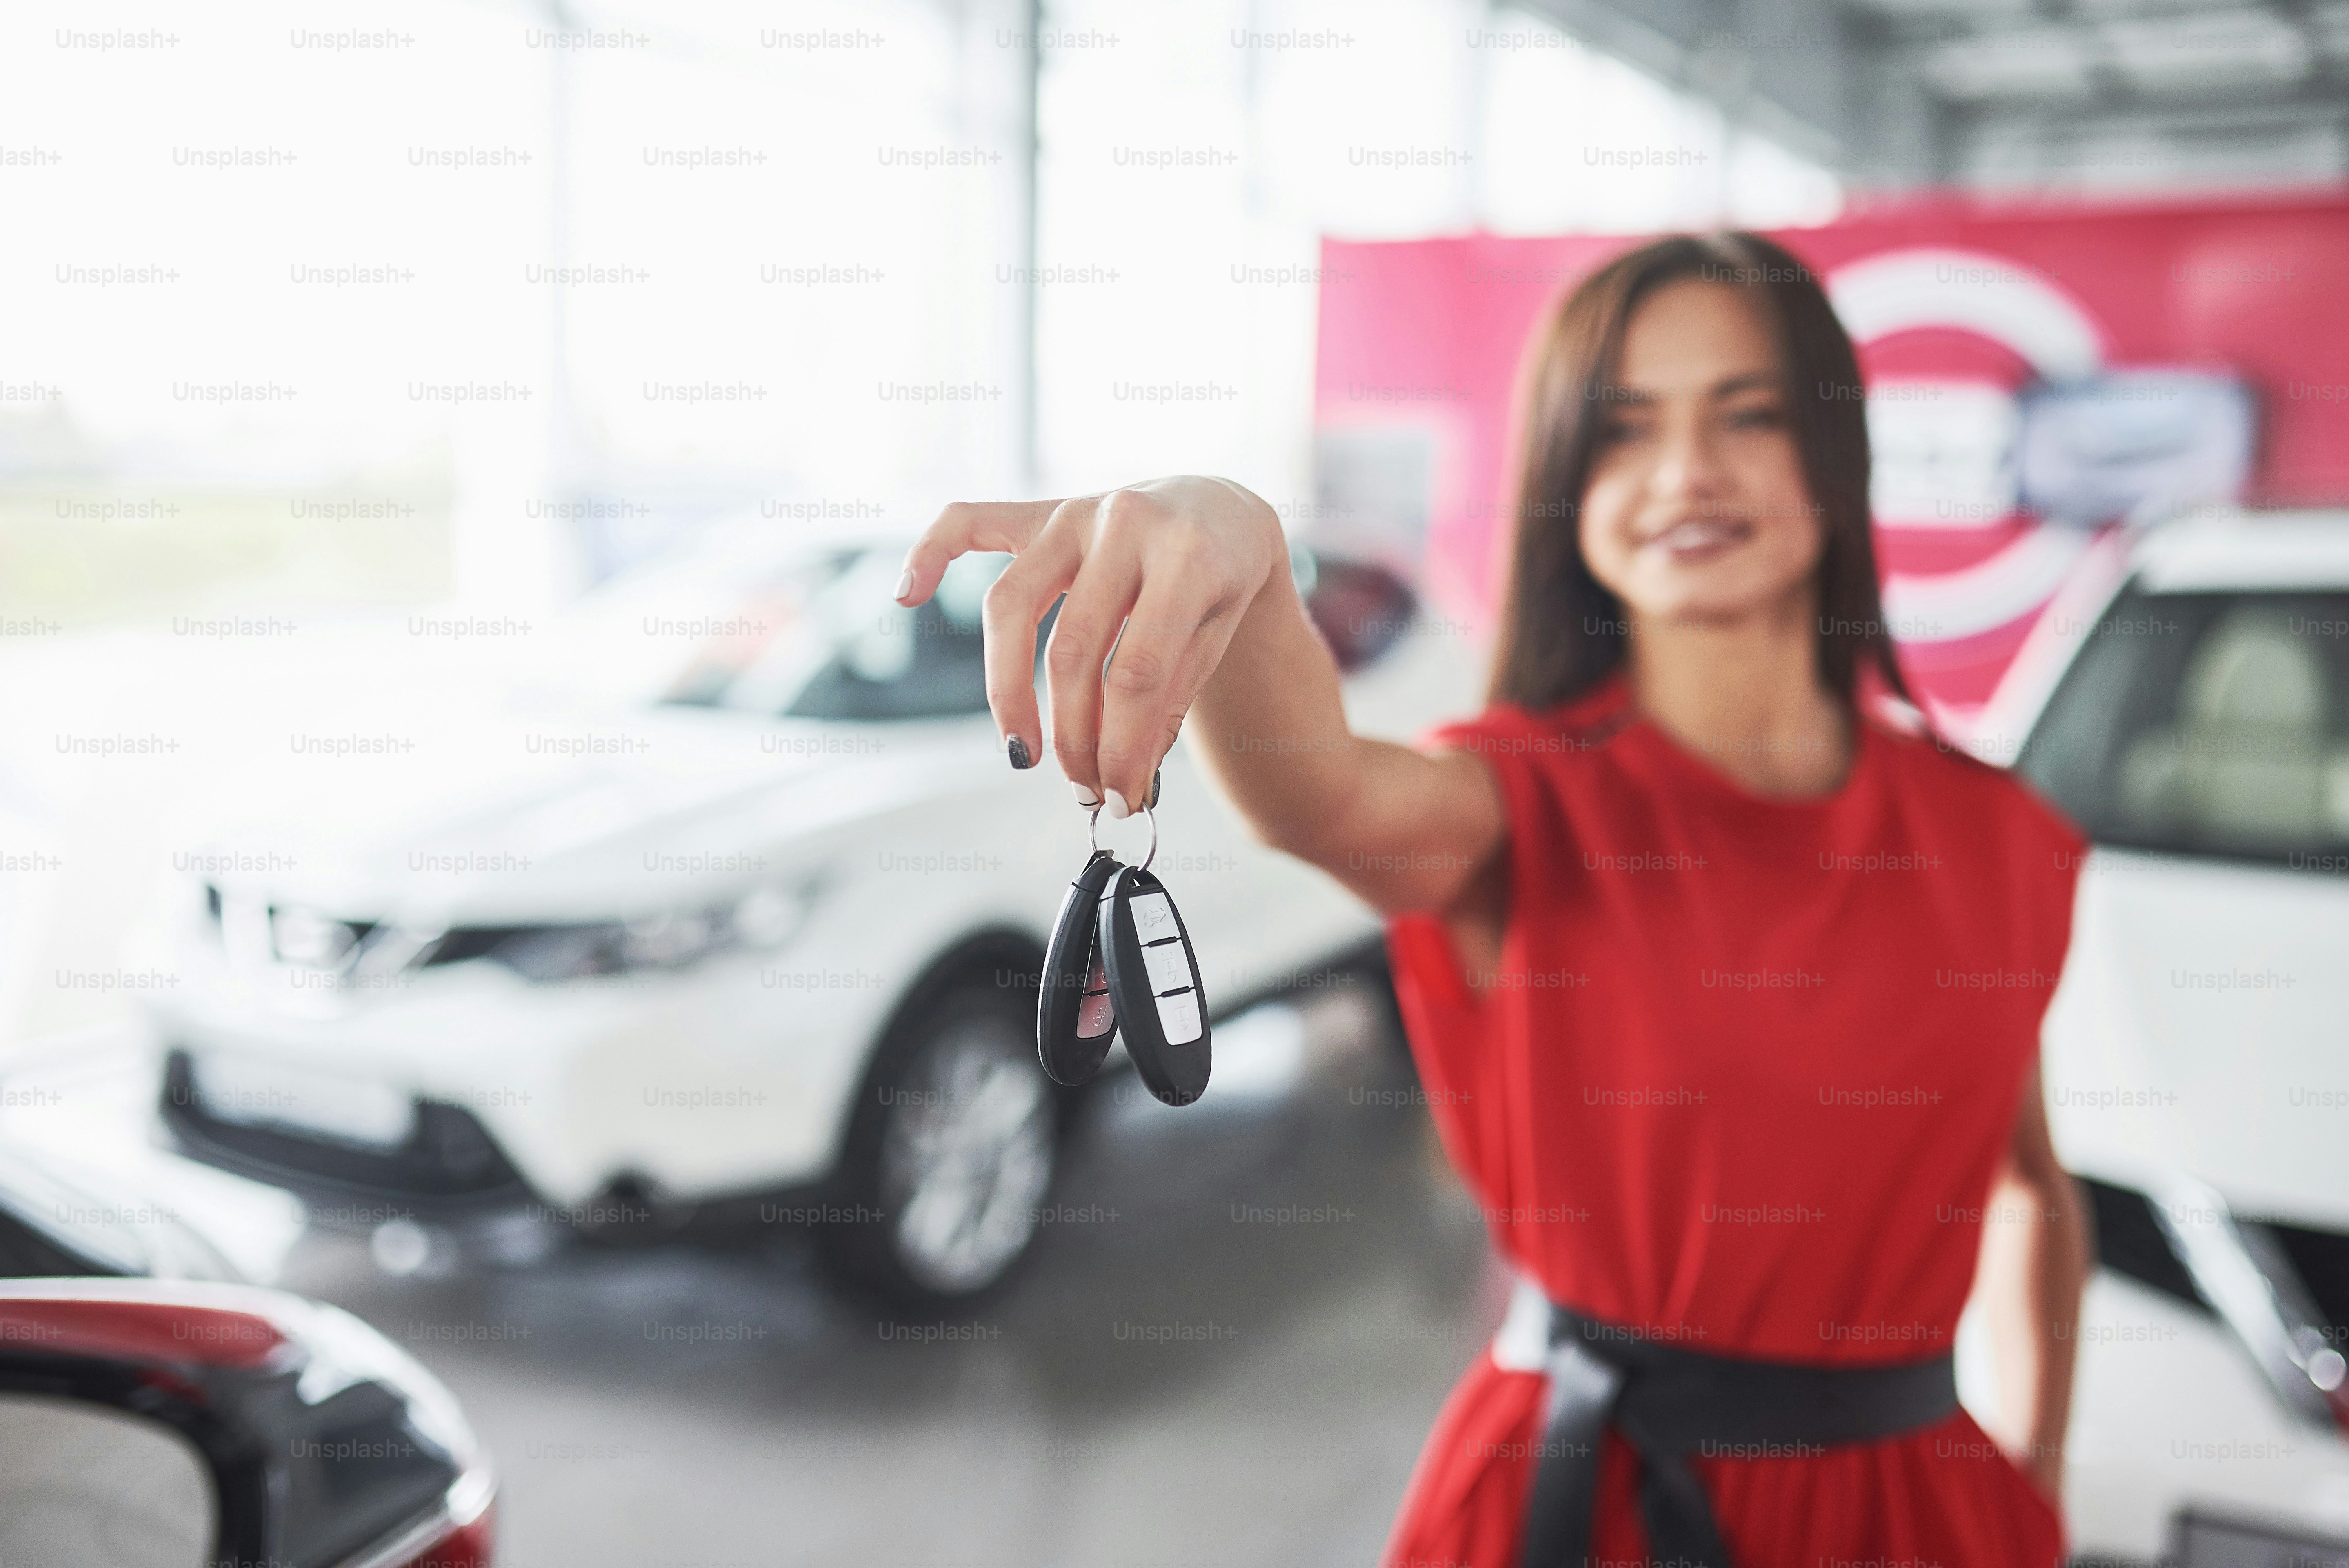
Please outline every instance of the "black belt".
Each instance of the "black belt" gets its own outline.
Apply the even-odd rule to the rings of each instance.
[[[1833,1445],[1880,1440],[1935,1424],[1959,1408],[1951,1356],[1892,1367],[1826,1367],[1740,1359],[1694,1352],[1550,1305],[1545,1366],[1549,1380],[1546,1418],[1524,1530],[1522,1568],[1586,1568],[1597,1483],[1600,1437],[1609,1425],[1621,1433],[1640,1460],[1640,1500],[1651,1556],[1677,1568],[1733,1568],[1702,1484],[1686,1462],[1693,1454],[1729,1458],[1796,1457]]]

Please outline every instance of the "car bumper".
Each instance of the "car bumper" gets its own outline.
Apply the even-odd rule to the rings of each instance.
[[[153,1009],[152,1022],[166,1048],[165,1122],[191,1154],[334,1205],[395,1201],[419,1215],[535,1205],[580,1211],[618,1187],[680,1203],[805,1186],[829,1171],[864,1062],[890,1000],[875,984],[823,985],[821,960],[766,961],[730,955],[683,971],[583,985],[536,985],[486,960],[407,973],[388,994],[326,1004],[245,985],[199,963],[184,964],[180,992]],[[307,1112],[298,1094],[256,1116],[249,1104],[215,1115],[201,1101],[205,1063],[234,1061],[241,1080],[333,1083],[414,1103],[413,1127],[397,1142],[353,1138]]]
[[[2328,1561],[2317,1553],[2327,1543],[2349,1542],[2349,1444],[2338,1429],[2320,1427],[2286,1406],[2232,1334],[2213,1316],[2132,1281],[2105,1271],[2093,1280],[2084,1305],[2066,1465],[2065,1508],[2074,1553],[2085,1559],[2149,1562],[2176,1553],[2183,1522],[2195,1518],[2235,1522],[2309,1544],[2300,1556],[2276,1556],[2274,1562]]]
[[[343,1229],[365,1229],[397,1219],[453,1223],[545,1206],[476,1117],[460,1108],[415,1101],[412,1134],[398,1146],[379,1147],[326,1137],[281,1124],[256,1123],[214,1114],[196,1078],[195,1059],[188,1050],[175,1047],[166,1056],[159,1112],[179,1151],[214,1167],[293,1191],[309,1203],[313,1220]]]

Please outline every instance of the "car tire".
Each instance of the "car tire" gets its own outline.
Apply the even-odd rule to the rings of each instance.
[[[1068,1097],[1044,1075],[1035,1047],[1033,992],[980,984],[954,985],[897,1026],[877,1053],[859,1096],[835,1179],[844,1216],[819,1232],[820,1245],[833,1274],[855,1293],[898,1315],[932,1319],[968,1306],[1002,1288],[1032,1250],[1068,1126]]]

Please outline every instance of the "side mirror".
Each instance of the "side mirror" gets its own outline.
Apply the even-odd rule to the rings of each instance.
[[[494,1479],[451,1395],[411,1357],[349,1314],[285,1294],[246,1286],[127,1278],[0,1281],[0,1563],[57,1563],[104,1568],[203,1568],[218,1563],[367,1563],[368,1568],[489,1568]]]
[[[0,1563],[78,1563],[119,1568],[202,1568],[212,1561],[220,1506],[212,1470],[201,1450],[182,1434],[160,1421],[104,1406],[38,1395],[0,1392]]]

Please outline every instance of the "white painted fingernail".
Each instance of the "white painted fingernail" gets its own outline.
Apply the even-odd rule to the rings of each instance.
[[[1101,799],[1097,794],[1082,783],[1071,781],[1071,787],[1077,799],[1081,806],[1090,809],[1101,804]]]
[[[898,582],[895,589],[895,597],[902,601],[909,593],[914,581],[914,569],[908,565],[905,570]]]
[[[1123,820],[1131,814],[1131,809],[1123,796],[1118,791],[1112,789],[1106,791],[1106,803],[1109,813],[1114,820]]]

